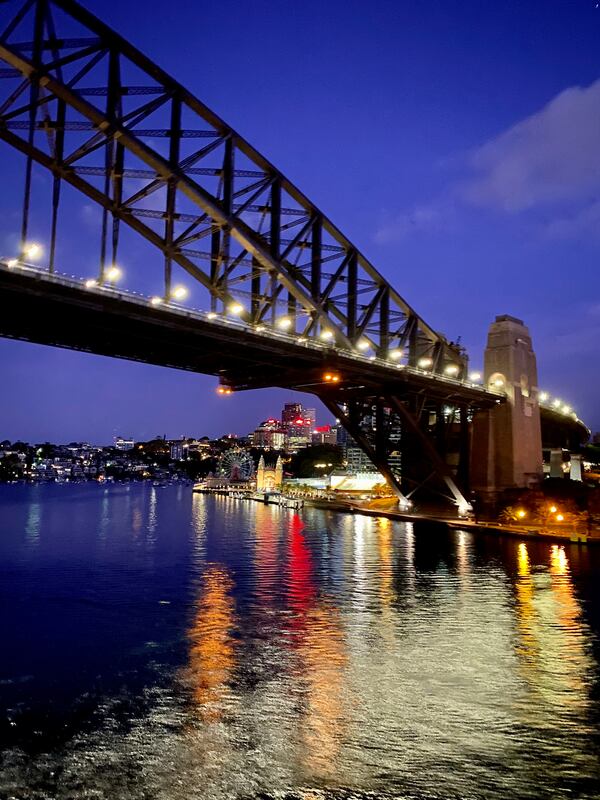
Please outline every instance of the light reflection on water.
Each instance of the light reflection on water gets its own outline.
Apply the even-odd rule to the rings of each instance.
[[[185,487],[111,487],[1,487],[0,557],[4,663],[0,680],[4,717],[0,797],[110,798],[411,797],[535,798],[596,797],[600,793],[597,636],[600,552],[567,546],[476,537],[465,531],[451,533],[387,520],[307,510],[300,513],[222,498],[194,497]]]

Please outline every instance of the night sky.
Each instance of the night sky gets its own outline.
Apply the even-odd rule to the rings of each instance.
[[[468,2],[320,0],[221,0],[217,3],[182,0],[111,3],[89,0],[84,4],[181,81],[279,167],[354,241],[430,325],[467,346],[473,368],[480,367],[487,329],[495,315],[507,313],[523,318],[530,327],[537,355],[541,387],[571,405],[591,428],[600,430],[600,13],[595,0]],[[278,412],[291,393],[272,390],[219,398],[214,378],[0,339],[0,439],[107,442],[116,434],[143,439],[155,436],[245,434],[264,418]],[[1,255],[12,255],[19,224],[18,203],[4,185],[0,200]],[[83,255],[98,252],[97,238],[87,233],[84,201],[72,231]],[[0,144],[2,170],[14,154]],[[319,404],[305,395],[306,405]]]

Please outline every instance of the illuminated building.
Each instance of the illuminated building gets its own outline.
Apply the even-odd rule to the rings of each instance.
[[[285,433],[288,450],[294,451],[307,446],[312,442],[312,432],[315,426],[316,414],[315,409],[304,409],[301,403],[286,403],[282,412],[282,428]]]
[[[276,464],[267,466],[262,455],[259,460],[256,476],[256,490],[260,492],[271,491],[280,491],[283,480],[283,463],[281,457],[278,457]]]
[[[254,447],[266,449],[275,449],[277,450],[285,448],[286,435],[278,419],[270,418],[261,423],[252,434],[252,443]]]
[[[314,428],[312,434],[312,443],[316,445],[322,444],[337,445],[338,429],[329,425],[325,425]]]
[[[126,439],[122,437],[115,437],[114,441],[114,445],[117,450],[124,451],[128,451],[133,449],[135,445],[135,441],[131,438]]]

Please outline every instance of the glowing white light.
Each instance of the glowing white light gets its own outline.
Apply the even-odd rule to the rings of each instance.
[[[367,350],[370,345],[367,339],[360,339],[356,346],[358,350],[363,351]]]
[[[189,293],[188,289],[185,286],[179,285],[172,290],[171,295],[174,299],[178,300],[182,300],[186,298]]]
[[[562,405],[562,401],[558,399],[555,399],[552,404],[554,408],[558,408]]]
[[[571,409],[568,405],[564,405],[562,408],[562,412],[565,414],[566,414],[570,413]]]
[[[324,340],[332,340],[334,335],[332,331],[328,330],[324,330],[321,334],[321,338]]]
[[[218,316],[216,312],[210,311],[212,312],[208,312],[207,317],[209,320],[213,320],[214,319]]]
[[[9,268],[13,268],[17,266],[19,262],[17,258],[11,258],[13,259],[9,259],[6,263]]]
[[[461,502],[458,506],[458,516],[463,518],[468,516],[471,511],[472,511],[472,507],[469,503],[465,502]]]
[[[498,388],[502,387],[504,384],[504,382],[502,378],[496,378],[494,381],[494,386]]]
[[[31,260],[35,260],[41,257],[42,253],[42,249],[40,245],[36,243],[26,243],[23,249],[23,252],[26,257]]]
[[[292,325],[292,320],[288,317],[281,317],[277,322],[277,326],[282,329],[285,330],[289,329]]]
[[[369,358],[370,361],[375,361],[376,359],[376,355],[371,355]]]
[[[479,372],[471,372],[469,376],[470,381],[476,383],[480,381],[481,381],[482,377],[481,373]]]
[[[229,306],[229,310],[231,314],[238,316],[242,314],[244,310],[244,306],[239,303],[234,303]]]
[[[459,371],[459,367],[458,366],[454,364],[449,364],[451,365],[446,366],[444,371],[446,375],[453,376],[454,376],[458,375]]]
[[[547,392],[541,392],[539,396],[539,401],[543,403],[547,402],[549,398],[549,396]]]
[[[156,306],[160,305],[163,301],[163,298],[162,298],[158,296],[153,296],[150,300],[151,305]]]
[[[107,281],[115,282],[122,276],[122,272],[120,268],[115,265],[107,269],[105,273],[105,277]]]
[[[423,369],[429,368],[433,365],[433,361],[431,358],[427,357],[423,357],[418,360],[418,366]]]
[[[88,288],[93,288],[97,286],[99,282],[95,279],[89,279],[85,281],[85,287]]]
[[[265,326],[263,325],[259,325],[254,329],[258,332],[260,332],[265,330]]]
[[[396,361],[402,358],[403,352],[403,350],[398,348],[398,349],[391,350],[388,354],[390,359]]]

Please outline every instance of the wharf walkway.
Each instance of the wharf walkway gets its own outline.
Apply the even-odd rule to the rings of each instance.
[[[381,508],[372,508],[350,503],[320,499],[315,500],[305,499],[305,505],[347,513],[358,513],[366,516],[377,517],[383,517],[394,520],[416,522],[431,522],[446,525],[449,529],[471,530],[490,534],[559,542],[568,542],[582,544],[600,544],[600,529],[593,529],[589,532],[577,530],[565,525],[563,529],[543,529],[538,525],[509,524],[488,520],[480,520],[476,521],[447,516],[442,514],[428,515]]]

